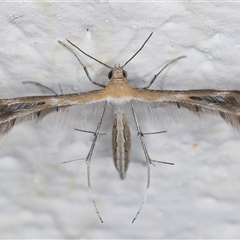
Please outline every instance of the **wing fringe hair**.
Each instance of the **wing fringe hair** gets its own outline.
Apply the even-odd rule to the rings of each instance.
[[[150,120],[152,116],[156,122],[162,117],[167,118],[167,120],[172,119],[178,121],[179,115],[185,117],[188,113],[192,113],[200,117],[207,115],[214,115],[221,118],[226,122],[231,125],[240,132],[240,91],[224,90],[201,90],[179,91],[163,91],[147,90],[152,92],[148,95],[157,95],[161,93],[163,99],[148,101],[146,108],[146,112],[142,111],[141,115],[146,116],[150,118]],[[139,108],[137,112],[140,112]],[[153,96],[154,100],[156,98]],[[144,105],[144,102],[141,103]],[[145,90],[141,90],[144,92]]]
[[[134,105],[138,114],[144,117],[149,116],[150,120],[153,117],[156,121],[160,121],[159,114],[170,119],[177,120],[177,113],[180,109],[182,115],[186,114],[187,111],[199,116],[210,115],[215,115],[222,118],[223,120],[231,125],[240,132],[240,91],[216,90],[200,90],[178,91],[166,91],[142,89],[133,89],[132,95],[130,99]],[[76,120],[87,122],[98,116],[103,102],[108,100],[107,98],[102,96],[94,98],[96,91],[91,91],[91,92],[80,94],[70,94],[54,96],[44,96],[24,97],[5,99],[0,99],[0,134],[3,135],[12,129],[16,124],[30,120],[34,120],[39,121],[54,112],[58,121],[61,120],[62,114],[63,112],[70,119],[74,118],[71,114],[69,117],[69,110],[74,106],[78,109],[78,115],[75,115]],[[72,112],[76,112],[74,108]],[[87,100],[91,98],[92,100]]]
[[[3,135],[10,131],[16,124],[31,120],[36,122],[40,121],[47,116],[47,121],[49,119],[58,123],[71,123],[70,125],[78,126],[78,125],[82,126],[86,123],[93,121],[93,119],[99,116],[102,104],[102,101],[91,102],[83,104],[79,104],[78,102],[70,101],[59,95],[57,96],[46,96],[24,97],[5,99],[0,99],[0,135]],[[70,94],[65,96],[71,98]],[[75,97],[76,93],[71,96]]]

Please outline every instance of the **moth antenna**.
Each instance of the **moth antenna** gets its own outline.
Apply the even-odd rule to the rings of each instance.
[[[155,132],[145,133],[141,133],[145,136],[146,135],[154,134],[165,133],[168,131],[157,131],[159,132]]]
[[[105,88],[103,87],[106,87],[106,85],[93,81],[90,76],[86,66],[85,66],[74,51],[68,46],[64,43],[60,41],[57,42],[59,43],[70,51],[77,59],[79,63],[80,63],[84,70],[88,78],[92,84]],[[81,51],[80,49],[68,40],[67,40],[69,43]]]
[[[76,48],[85,55],[92,59],[105,66],[111,69],[113,68],[111,67],[97,59],[88,54],[81,49],[77,46],[67,39],[66,39],[70,44]]]
[[[100,120],[98,124],[95,132],[94,133],[94,138],[88,154],[86,158],[87,168],[87,170],[88,186],[90,194],[94,207],[100,221],[103,223],[103,221],[100,214],[96,204],[95,200],[93,196],[91,185],[90,170],[91,163],[91,159],[95,145],[97,139],[99,135],[99,132],[102,122],[106,107],[107,102],[105,102],[102,114]]]
[[[30,84],[35,85],[39,87],[43,88],[51,92],[55,95],[57,95],[59,94],[52,89],[40,83],[33,81],[24,81],[21,83],[26,84]]]
[[[137,54],[141,51],[152,35],[153,33],[153,31],[145,41],[139,50],[122,66],[122,68],[128,64]]]
[[[153,83],[161,72],[171,64],[180,59],[188,57],[185,55],[182,56],[178,57],[172,60],[168,63],[156,74],[154,76],[147,87],[144,88],[147,89],[153,84]]]

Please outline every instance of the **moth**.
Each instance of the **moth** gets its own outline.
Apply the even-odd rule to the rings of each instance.
[[[10,131],[17,124],[30,120],[40,121],[52,114],[59,120],[63,116],[62,114],[68,115],[72,108],[74,112],[78,108],[79,115],[77,115],[79,121],[89,120],[95,112],[99,112],[95,115],[99,118],[96,129],[93,133],[93,141],[86,159],[88,178],[88,186],[95,209],[99,219],[103,222],[92,194],[90,175],[90,170],[91,160],[97,138],[101,135],[100,129],[106,108],[110,107],[113,111],[112,141],[113,157],[115,166],[121,179],[125,178],[130,158],[130,148],[131,144],[130,131],[125,113],[126,109],[130,110],[133,117],[145,156],[147,168],[147,184],[144,197],[139,209],[132,222],[134,222],[139,214],[146,199],[147,191],[150,186],[150,165],[154,162],[160,162],[166,164],[174,164],[172,163],[152,160],[149,155],[144,140],[144,134],[141,129],[138,118],[141,114],[141,109],[145,108],[149,115],[153,114],[157,111],[163,112],[167,109],[172,109],[172,112],[179,111],[188,111],[199,116],[203,116],[207,114],[218,116],[238,130],[240,130],[240,91],[230,90],[216,90],[212,89],[202,90],[198,89],[181,91],[171,90],[157,90],[149,89],[161,72],[172,63],[187,56],[181,56],[171,61],[162,68],[152,79],[146,87],[142,88],[132,88],[128,83],[127,78],[127,74],[124,68],[142,49],[153,34],[152,32],[141,47],[125,64],[112,67],[92,57],[68,40],[69,44],[74,47],[87,56],[107,67],[111,69],[108,75],[109,81],[107,85],[92,80],[86,67],[82,62],[74,51],[67,45],[59,40],[59,43],[71,51],[82,66],[90,82],[102,88],[102,89],[85,92],[66,94],[57,94],[46,86],[36,83],[35,84],[46,88],[53,92],[53,95],[17,97],[4,99],[0,99],[0,134],[3,135]],[[169,114],[169,118],[174,117]]]

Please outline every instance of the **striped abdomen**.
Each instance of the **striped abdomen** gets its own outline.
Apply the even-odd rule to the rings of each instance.
[[[116,168],[119,173],[121,179],[124,179],[126,175],[127,167],[128,169],[130,150],[131,143],[130,140],[130,130],[128,126],[126,118],[121,109],[117,109],[114,114],[113,126],[112,131],[112,142],[113,154],[114,164]]]

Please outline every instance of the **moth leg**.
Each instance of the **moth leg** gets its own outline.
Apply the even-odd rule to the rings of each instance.
[[[74,130],[82,132],[95,134],[95,132],[87,130],[85,130],[74,128]],[[99,133],[99,136],[106,135],[106,133]]]
[[[166,133],[168,131],[163,130],[165,131],[152,132],[142,133],[144,136],[147,135],[153,134]]]
[[[142,207],[145,202],[147,197],[147,193],[150,186],[150,168],[151,160],[148,153],[145,143],[143,139],[144,136],[139,125],[138,118],[137,120],[136,114],[133,107],[133,104],[131,104],[131,106],[134,118],[135,123],[137,128],[138,136],[141,142],[143,150],[145,155],[147,167],[147,184],[143,200],[142,201],[139,209],[137,213],[134,218],[133,217],[132,224],[136,219],[139,214],[140,214]]]
[[[149,133],[143,133],[141,129],[135,112],[133,106],[133,104],[131,104],[131,106],[134,118],[135,123],[137,128],[138,136],[141,142],[142,147],[144,152],[147,166],[147,184],[143,200],[142,201],[139,209],[137,213],[132,221],[132,224],[136,219],[139,214],[140,214],[142,207],[145,202],[147,197],[147,193],[150,186],[150,164],[155,165],[151,162],[156,162],[166,164],[174,165],[173,163],[161,161],[156,160],[152,160],[149,156],[145,143],[143,137],[148,134],[155,134],[167,132],[165,131]]]
[[[26,84],[31,84],[45,89],[51,92],[55,95],[60,95],[52,89],[40,83],[33,81],[25,81],[21,83]],[[60,83],[59,86],[60,89],[62,95],[63,94],[62,89]]]
[[[168,63],[156,74],[154,76],[150,82],[147,86],[147,87],[144,88],[147,89],[151,86],[158,76],[158,74],[159,76],[161,72],[171,64],[178,60],[187,57],[184,55],[179,57],[178,57],[172,60]]]
[[[95,145],[97,139],[100,134],[100,129],[102,122],[106,107],[106,102],[105,102],[102,114],[100,120],[94,133],[94,137],[88,154],[86,158],[87,167],[87,171],[88,185],[89,190],[94,207],[100,221],[103,223],[103,221],[101,217],[95,201],[93,195],[91,186],[90,169],[91,163],[91,159]]]
[[[79,63],[80,63],[84,70],[88,78],[92,84],[105,88],[106,86],[106,85],[93,81],[90,76],[86,66],[85,66],[74,51],[68,46],[64,43],[60,41],[58,41],[60,44],[66,48],[71,52],[72,52],[77,59]],[[78,47],[73,44],[69,41],[69,43],[70,43],[78,49],[79,49]]]

